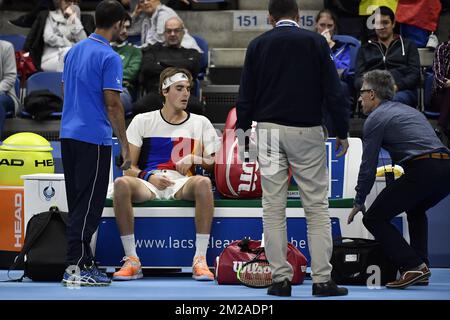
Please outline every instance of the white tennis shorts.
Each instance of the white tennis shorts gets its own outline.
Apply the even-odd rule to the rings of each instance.
[[[180,190],[191,177],[188,177],[174,170],[154,170],[154,175],[161,175],[165,176],[169,179],[174,183],[173,185],[166,188],[167,189],[160,190],[153,185],[149,182],[139,178],[136,179],[142,183],[155,195],[155,199],[160,200],[169,200],[174,199],[175,194]],[[108,189],[107,198],[113,198],[114,188],[114,183],[110,183]]]

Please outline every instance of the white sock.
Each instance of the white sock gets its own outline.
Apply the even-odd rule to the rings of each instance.
[[[197,232],[196,237],[196,251],[194,256],[206,256],[206,251],[207,251],[210,234],[198,234]]]
[[[126,256],[131,257],[129,256],[137,257],[136,249],[135,244],[135,239],[134,234],[130,234],[130,235],[121,236],[121,239],[122,243],[125,253]]]

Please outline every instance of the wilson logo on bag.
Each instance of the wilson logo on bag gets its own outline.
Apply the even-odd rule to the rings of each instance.
[[[257,161],[250,161],[248,152],[243,152],[243,160],[240,156],[241,151],[239,147],[238,139],[235,132],[237,119],[235,107],[229,113],[226,121],[223,135],[221,148],[217,154],[217,160],[215,166],[216,188],[223,196],[231,198],[258,198],[262,195],[260,175],[259,165]]]
[[[243,264],[254,259],[261,247],[261,241],[245,239],[234,241],[228,245],[216,259],[215,264],[215,273],[218,284],[240,284],[240,283],[237,277],[237,272]],[[288,242],[287,253],[287,260],[291,265],[293,269],[293,273],[292,284],[299,284],[303,283],[306,274],[307,260],[305,256],[292,244]],[[251,264],[250,269],[245,271],[252,273],[271,273],[270,267],[259,267]],[[244,250],[242,243],[247,241],[246,245],[249,250]],[[261,259],[265,259],[265,254],[263,253],[260,257]]]

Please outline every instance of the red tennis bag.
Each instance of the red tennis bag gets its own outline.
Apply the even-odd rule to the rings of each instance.
[[[222,144],[220,149],[216,156],[215,171],[216,189],[224,196],[230,198],[260,198],[262,194],[259,165],[257,161],[246,161],[239,156],[239,147],[235,129],[237,120],[236,112],[236,108],[232,108],[228,114],[222,138]]]
[[[260,247],[262,241],[252,240],[248,240],[248,246],[249,250],[242,251],[240,245],[243,240],[237,240],[229,244],[216,259],[215,264],[215,273],[218,284],[240,284],[236,274],[241,264],[245,263],[253,259],[257,255],[253,252]],[[292,284],[299,284],[303,283],[306,274],[307,260],[303,254],[292,244],[288,243],[287,261],[292,265],[294,273],[292,280]],[[266,259],[264,253],[258,258],[262,259]]]

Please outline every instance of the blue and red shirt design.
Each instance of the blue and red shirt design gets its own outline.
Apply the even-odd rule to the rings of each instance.
[[[214,128],[211,123],[206,117],[189,113],[187,120],[179,124],[172,124],[166,121],[158,110],[137,115],[130,124],[127,130],[127,138],[130,143],[140,148],[140,155],[138,161],[138,167],[142,170],[176,170],[176,162],[182,159],[189,154],[194,154],[200,156],[205,156],[213,154],[219,150],[220,146],[220,140]]]

